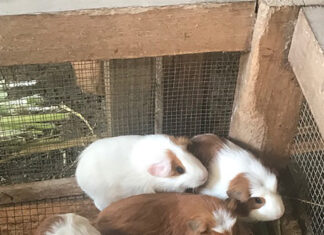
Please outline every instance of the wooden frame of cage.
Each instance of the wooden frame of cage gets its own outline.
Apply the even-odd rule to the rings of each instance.
[[[83,68],[92,67],[100,74],[101,66],[109,66],[109,59],[120,58],[157,57],[156,80],[158,85],[161,72],[159,58],[164,55],[185,54],[215,51],[249,51],[255,17],[255,4],[252,0],[236,1],[229,1],[225,0],[208,3],[202,3],[183,5],[144,7],[134,7],[111,9],[78,10],[65,12],[36,14],[10,15],[0,16],[0,66],[19,64],[50,63],[72,61],[72,65],[76,72],[77,80],[98,78],[101,76],[85,77],[77,70],[83,66]],[[75,182],[72,178],[67,179],[1,187],[0,192],[0,204],[4,204],[43,199],[44,195],[48,198],[74,194]],[[72,140],[62,145],[44,146],[48,149],[56,149],[68,146],[77,146],[90,140]],[[110,85],[102,79],[101,81],[91,81],[97,85],[106,87],[100,91],[96,90],[86,91],[98,94],[109,94]],[[161,108],[158,108],[155,113],[155,132],[161,132]],[[35,153],[41,152],[43,148],[36,148],[27,151]],[[161,99],[155,99],[157,107],[161,107]],[[157,96],[162,90],[156,89]],[[20,152],[19,157],[27,152]],[[96,62],[105,58],[104,62]],[[64,189],[57,192],[56,188]],[[102,74],[102,76],[109,76],[109,74]],[[31,190],[35,188],[35,194]],[[24,56],[27,52],[29,56]]]
[[[279,167],[285,166],[289,155],[288,149],[296,129],[301,101],[304,93],[322,135],[324,136],[324,113],[322,109],[324,102],[324,83],[323,79],[324,69],[324,31],[319,22],[324,22],[324,1],[319,0],[309,1],[307,7],[302,0],[260,0],[255,14],[255,1],[223,1],[186,5],[144,7],[132,7],[117,9],[76,10],[67,12],[0,16],[0,65],[48,63],[71,61],[93,61],[92,66],[102,66],[94,61],[110,58],[131,58],[217,51],[241,51],[246,53],[241,56],[239,75],[230,129],[231,138],[257,153],[272,166]],[[0,187],[0,204],[13,203],[80,194],[81,190],[76,186],[74,178],[64,179]],[[159,132],[159,115],[157,115],[155,132]],[[323,5],[318,8],[312,8],[311,5]],[[157,82],[160,74],[157,72]],[[294,80],[295,75],[299,84]]]

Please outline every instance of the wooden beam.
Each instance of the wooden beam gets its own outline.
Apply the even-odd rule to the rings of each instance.
[[[289,158],[289,146],[296,131],[302,95],[288,62],[287,57],[290,40],[294,27],[294,23],[298,14],[299,8],[295,6],[277,7],[268,5],[261,0],[259,8],[251,44],[251,52],[241,57],[240,69],[238,83],[237,93],[235,99],[230,130],[229,137],[258,154],[267,163],[274,167],[280,167],[285,165]]]
[[[57,143],[47,144],[35,146],[30,146],[18,152],[13,153],[1,159],[0,160],[0,164],[4,164],[5,163],[16,159],[21,158],[29,154],[33,154],[37,153],[48,152],[53,150],[69,148],[80,146],[84,147],[88,145],[90,143],[96,140],[98,138],[95,136],[86,136],[88,137],[84,137],[72,139],[64,141]]]
[[[284,6],[301,6],[324,5],[324,1],[322,0],[262,0],[269,6],[277,6],[275,7]]]
[[[158,7],[84,10],[46,14],[0,16],[0,65],[26,64],[107,59],[116,58],[128,58],[183,54],[216,51],[245,51],[249,49],[251,33],[253,29],[254,19],[254,1],[211,3],[188,5],[182,5]]]
[[[163,81],[163,58],[158,56],[155,60],[155,94],[154,117],[154,133],[157,134],[162,134],[163,132]]]
[[[308,103],[311,111],[322,135],[324,138],[324,24],[324,7],[309,7],[301,9],[298,19],[293,37],[289,55],[289,60],[299,84]]]
[[[83,193],[77,184],[74,178],[63,178],[65,179],[50,180],[38,182],[27,183],[7,186],[0,187],[0,205],[5,204],[23,202],[34,201],[53,198],[65,197],[69,196],[82,195]]]

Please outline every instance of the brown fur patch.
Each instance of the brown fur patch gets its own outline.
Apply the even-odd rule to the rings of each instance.
[[[179,137],[169,136],[170,140],[175,144],[179,146],[184,147],[186,148],[190,142],[191,142],[189,138],[182,136]]]
[[[249,180],[247,178],[244,173],[239,173],[235,178],[230,181],[229,187],[227,191],[227,195],[231,198],[234,198],[242,202],[246,202],[249,200],[250,194],[249,186],[250,186]]]
[[[256,203],[255,198],[249,198],[248,201],[244,202],[245,203],[238,202],[238,203],[234,212],[237,216],[245,217],[249,216],[250,211],[254,209],[257,209],[263,206],[265,202],[265,200],[264,198],[260,198],[260,201],[261,199],[262,203]]]
[[[175,154],[175,153],[168,149],[166,153],[169,158],[171,161],[171,174],[169,175],[174,176],[182,175],[176,170],[177,167],[181,167],[184,171],[184,174],[186,170],[185,168]]]
[[[34,235],[44,235],[47,233],[45,232],[50,232],[52,227],[54,224],[63,223],[64,221],[64,219],[59,215],[55,215],[48,217],[42,221],[40,225],[39,225],[37,229],[34,233]]]
[[[206,168],[209,169],[209,163],[211,160],[215,155],[224,145],[224,143],[222,139],[215,135],[211,134],[202,134],[204,135],[199,135],[192,138],[191,142],[188,146],[188,151],[190,152],[199,159]]]

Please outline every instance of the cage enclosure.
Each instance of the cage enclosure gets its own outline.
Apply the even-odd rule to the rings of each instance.
[[[19,7],[12,3],[0,3],[0,234],[30,234],[47,215],[74,212],[91,219],[99,212],[75,183],[74,174],[78,155],[87,145],[99,138],[133,134],[146,134],[163,133],[178,136],[182,135],[190,137],[202,133],[213,133],[229,138],[258,155],[266,164],[282,172],[289,169],[291,178],[285,178],[280,186],[288,209],[286,214],[278,221],[255,227],[254,234],[323,234],[324,140],[323,89],[314,89],[323,86],[324,63],[323,48],[324,35],[317,22],[323,22],[324,10],[320,1],[314,1],[308,5],[294,1],[243,1],[164,1],[148,2],[142,6],[125,1],[113,4],[106,0],[100,6],[93,3],[82,5],[78,0],[74,0],[74,6],[55,4],[47,8],[38,3]],[[286,192],[289,186],[294,186],[293,193]]]

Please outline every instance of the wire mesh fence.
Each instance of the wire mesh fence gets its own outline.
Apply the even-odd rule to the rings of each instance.
[[[196,134],[209,132],[216,133],[221,136],[227,136],[230,122],[237,78],[238,73],[239,53],[206,53],[193,56],[189,55],[166,57],[163,61],[163,133],[175,135],[184,135],[191,136]]]
[[[300,218],[304,223],[308,234],[313,234],[315,235],[324,234],[324,140],[320,133],[306,100],[304,100],[300,113],[300,118],[298,126],[298,130],[293,143],[291,151],[292,153],[292,173],[299,185],[299,189],[298,196],[308,201],[308,203],[301,203]]]
[[[240,53],[205,53],[189,55],[166,56],[162,58],[146,58],[100,61],[89,61],[55,64],[29,65],[19,65],[0,68],[0,184],[9,184],[73,176],[77,156],[86,145],[98,138],[121,135],[161,133],[190,136],[205,132],[213,132],[225,137],[228,132],[234,96]]]
[[[28,235],[32,234],[32,231],[36,229],[41,221],[42,221],[47,217],[54,214],[75,213],[85,217],[91,220],[95,218],[98,214],[98,210],[94,206],[91,200],[87,199],[85,196],[82,195],[78,196],[74,196],[61,198],[49,199],[31,202],[17,203],[16,204],[0,205],[0,235]]]

